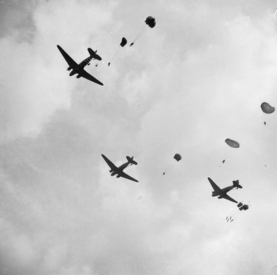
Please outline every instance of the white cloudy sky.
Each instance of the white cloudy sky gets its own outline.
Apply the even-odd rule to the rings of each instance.
[[[138,275],[142,274],[161,275],[203,274],[230,275],[277,274],[277,145],[277,127],[276,114],[265,115],[259,106],[265,101],[277,107],[277,19],[273,17],[277,4],[274,0],[236,0],[232,1],[212,0],[174,0],[170,1],[124,0],[59,0],[37,1],[1,0],[0,5],[0,158],[0,274],[11,275],[27,274],[34,275]],[[104,60],[96,67],[94,61],[86,70],[104,83],[103,87],[88,81],[68,76],[67,65],[55,45],[61,45],[78,63],[88,56],[87,47],[97,50]],[[231,191],[230,195],[237,200],[251,204],[250,209],[237,217],[233,223],[227,223],[225,218],[237,205],[211,197],[211,188],[206,178],[211,176],[222,188],[238,178],[244,189]],[[126,172],[139,180],[139,183],[110,177],[107,166],[100,154],[104,154],[117,164],[124,162],[127,155],[134,156],[139,165],[128,168]],[[124,35],[131,43],[142,27],[143,33],[132,47],[120,48],[110,67],[106,66]],[[148,28],[143,21],[149,14],[156,18],[157,26],[153,29]],[[240,141],[241,149],[232,149],[225,144],[226,137]],[[174,161],[173,155],[178,152],[184,157],[181,162]]]

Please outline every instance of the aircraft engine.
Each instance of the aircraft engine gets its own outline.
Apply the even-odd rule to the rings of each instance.
[[[76,79],[77,78],[80,78],[81,76],[82,75],[77,75]]]
[[[121,177],[119,176],[121,175],[117,175],[117,178]]]
[[[67,71],[68,69],[68,71],[71,70],[71,67],[68,67]]]

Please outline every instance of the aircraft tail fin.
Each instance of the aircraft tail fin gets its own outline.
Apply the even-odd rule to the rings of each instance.
[[[135,157],[132,157],[126,156],[127,161],[131,164],[135,165],[139,164],[137,162],[132,159]]]
[[[235,180],[237,181],[233,181],[233,186],[237,188],[241,188],[243,187],[239,184],[239,180]]]

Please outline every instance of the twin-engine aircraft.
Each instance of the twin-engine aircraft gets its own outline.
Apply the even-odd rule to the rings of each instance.
[[[78,64],[61,48],[58,44],[57,46],[58,48],[61,53],[65,59],[69,66],[67,70],[72,70],[69,75],[72,76],[75,74],[77,74],[77,78],[78,78],[82,77],[87,79],[100,85],[103,85],[103,83],[102,83],[84,70],[84,68],[86,65],[90,65],[90,61],[93,59],[102,60],[102,58],[98,55],[95,53],[98,51],[94,51],[90,48],[88,48],[88,51],[90,55],[89,57],[85,59],[79,64]]]
[[[118,167],[113,164],[107,157],[102,154],[102,156],[108,165],[111,169],[110,171],[111,175],[112,176],[117,175],[117,178],[121,177],[137,182],[139,181],[131,177],[122,171],[130,165],[137,165],[137,162],[133,160],[133,157],[131,157],[127,156],[127,162]]]
[[[226,187],[222,189],[219,188],[212,180],[213,179],[208,178],[209,181],[214,190],[212,193],[212,196],[219,196],[218,199],[224,198],[225,199],[231,201],[235,203],[237,203],[237,201],[236,201],[227,195],[227,191],[228,192],[234,188],[242,188],[241,184],[240,186],[238,180],[234,181],[233,180],[233,185]]]

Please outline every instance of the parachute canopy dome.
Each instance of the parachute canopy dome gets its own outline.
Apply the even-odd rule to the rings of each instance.
[[[122,47],[124,47],[126,45],[127,41],[128,40],[124,37],[123,37],[121,42],[120,45]]]
[[[239,148],[240,146],[240,144],[239,143],[235,141],[230,139],[226,139],[225,141],[230,147],[235,148]]]
[[[154,28],[156,24],[155,18],[154,18],[150,16],[148,16],[145,21],[145,22],[149,27]]]
[[[180,161],[182,159],[181,155],[177,153],[177,154],[174,155],[174,159],[177,159],[175,160]]]
[[[275,110],[276,109],[268,104],[269,103],[264,102],[261,104],[261,108],[264,113],[269,114],[273,113]]]

